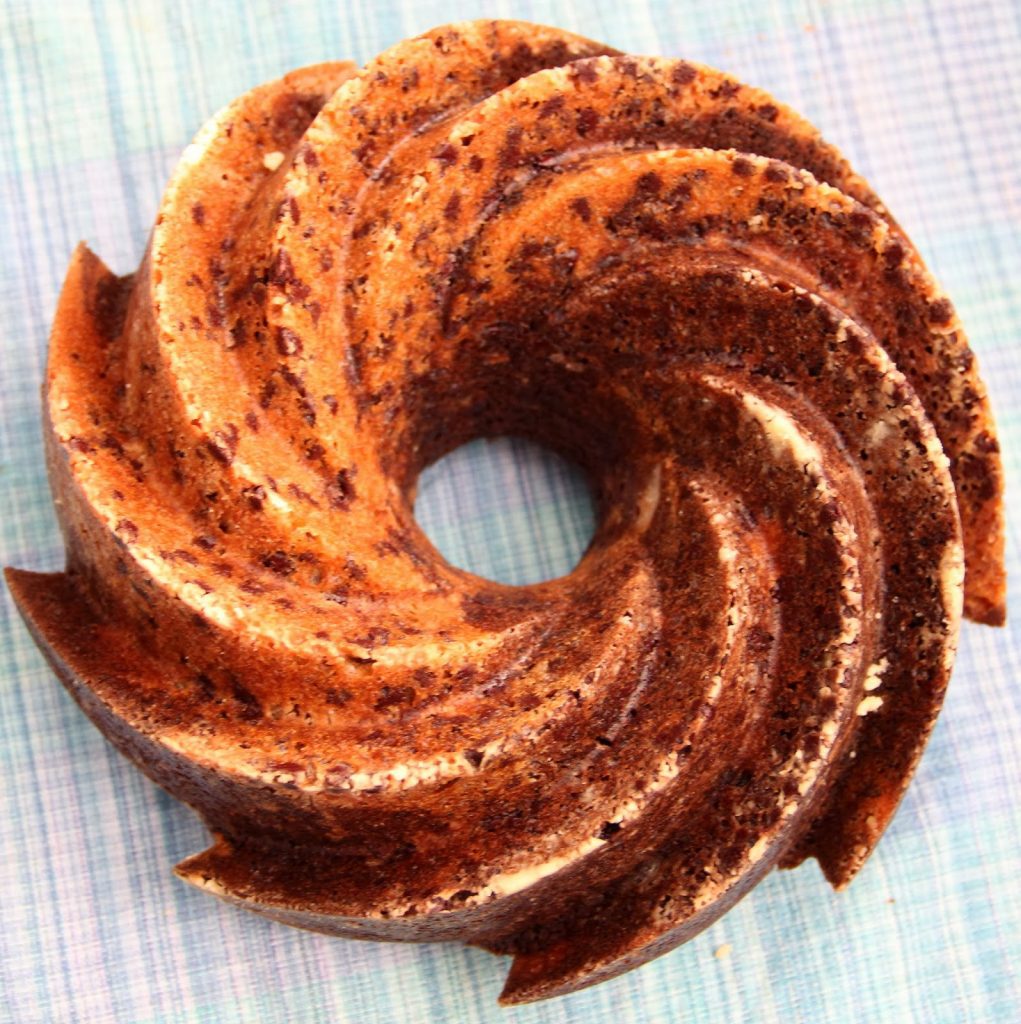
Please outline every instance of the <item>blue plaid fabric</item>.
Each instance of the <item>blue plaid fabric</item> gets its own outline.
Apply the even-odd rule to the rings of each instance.
[[[176,881],[170,865],[206,846],[206,835],[193,813],[164,795],[109,748],[50,674],[3,590],[0,600],[0,1021],[33,1022],[370,1024],[499,1021],[507,1024],[721,1022],[918,1022],[1012,1022],[1021,1015],[1021,704],[1019,632],[967,626],[947,704],[914,784],[877,853],[847,893],[833,894],[813,864],[772,876],[737,908],[690,944],[613,982],[558,1000],[503,1011],[494,1004],[508,963],[461,947],[359,944],[290,930],[229,907]],[[50,319],[70,251],[82,237],[115,269],[125,273],[139,261],[162,187],[180,151],[203,119],[235,95],[292,67],[341,56],[363,61],[403,37],[483,10],[463,0],[164,2],[4,0],[0,22],[0,563],[41,570],[59,568],[63,557],[43,470],[38,396]],[[499,0],[483,12],[562,25],[630,51],[682,56],[721,67],[793,104],[839,144],[894,210],[959,308],[993,395],[1010,483],[1008,535],[1012,609],[1020,608],[1021,455],[1021,10],[1014,0],[719,0],[681,5],[659,0]],[[451,559],[494,577],[522,583],[566,571],[577,558],[593,523],[583,486],[561,465],[515,442],[471,445],[421,481],[419,518]]]

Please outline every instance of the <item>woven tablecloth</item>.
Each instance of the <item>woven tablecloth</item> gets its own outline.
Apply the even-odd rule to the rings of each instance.
[[[0,594],[0,1018],[5,1022],[320,1022],[362,1024],[413,1022],[726,1022],[1012,1022],[1021,1020],[1021,653],[1018,649],[1021,410],[1021,8],[1010,0],[808,2],[611,0],[471,3],[379,0],[290,3],[283,0],[41,3],[3,0],[0,20],[0,563],[44,571],[61,567],[62,552],[43,467],[38,391],[56,296],[72,246],[83,238],[119,273],[133,269],[141,255],[161,191],[179,152],[205,118],[241,91],[299,65],[337,58],[365,60],[405,36],[481,13],[557,24],[634,52],[681,56],[717,66],[772,92],[812,119],[882,194],[960,310],[993,396],[1009,480],[1008,547],[1012,624],[1000,631],[966,624],[950,694],[914,784],[877,852],[847,893],[832,893],[814,863],[771,876],[733,911],[691,943],[625,977],[569,997],[509,1010],[494,1003],[509,962],[469,948],[355,943],[291,930],[222,904],[173,878],[170,866],[208,844],[200,822],[115,754],[65,694],[32,644],[5,589]],[[453,560],[493,577],[519,583],[569,570],[592,528],[584,490],[561,466],[518,444],[479,442],[428,474],[421,487],[420,520]]]

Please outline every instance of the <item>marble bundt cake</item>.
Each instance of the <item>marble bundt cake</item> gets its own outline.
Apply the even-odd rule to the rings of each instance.
[[[395,46],[358,71],[346,63],[311,66],[247,93],[205,125],[173,174],[139,272],[117,278],[84,245],[75,253],[55,317],[44,397],[49,470],[68,553],[64,573],[8,572],[9,584],[37,641],[76,700],[118,749],[204,818],[215,841],[176,870],[200,888],[284,922],[345,936],[394,940],[458,940],[514,956],[504,1001],[545,998],[605,979],[670,949],[713,921],[771,869],[815,857],[834,886],[847,884],[877,842],[909,780],[945,693],[962,613],[991,624],[1004,621],[1000,461],[985,391],[957,316],[880,200],[808,123],[761,91],[689,62],[628,56],[562,31],[509,21],[449,25]],[[599,528],[578,567],[566,577],[529,587],[504,587],[446,564],[415,524],[412,495],[422,467],[473,437],[529,436],[585,468],[599,506]]]

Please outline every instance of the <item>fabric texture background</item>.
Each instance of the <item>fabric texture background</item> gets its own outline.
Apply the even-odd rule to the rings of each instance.
[[[654,963],[595,989],[542,1004],[501,1011],[495,1003],[508,963],[471,948],[354,943],[291,930],[224,905],[173,878],[171,865],[206,846],[207,836],[193,813],[161,792],[107,746],[48,671],[3,588],[0,601],[0,1022],[214,1022],[329,1022],[333,1024],[635,1022],[1007,1022],[1021,1020],[1021,697],[1019,653],[1021,470],[1021,8],[1011,0],[715,0],[705,3],[652,0],[500,0],[487,6],[441,0],[76,2],[3,1],[0,20],[0,563],[45,571],[61,567],[62,551],[43,468],[38,392],[55,301],[73,245],[84,238],[117,272],[138,264],[164,182],[181,150],[206,117],[238,93],[294,67],[336,57],[363,61],[403,37],[479,13],[557,24],[634,52],[682,56],[726,69],[794,106],[822,128],[887,201],[959,308],[993,396],[1008,474],[1011,625],[999,631],[966,624],[948,701],[914,783],[877,853],[847,892],[832,893],[814,864],[772,876],[708,932]],[[583,492],[556,463],[532,457],[519,444],[477,444],[423,482],[422,520],[454,559],[498,578],[521,582],[568,569],[592,522]]]

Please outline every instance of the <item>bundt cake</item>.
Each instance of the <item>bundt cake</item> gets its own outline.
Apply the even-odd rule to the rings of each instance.
[[[83,245],[74,255],[55,317],[44,393],[49,469],[68,554],[64,573],[8,572],[9,584],[38,643],[78,703],[120,751],[203,817],[215,840],[176,869],[197,887],[286,923],[360,939],[464,941],[515,957],[502,999],[517,1002],[557,995],[615,975],[672,948],[712,922],[770,870],[814,857],[836,887],[853,878],[893,815],[939,709],[955,653],[961,611],[986,624],[1003,622],[1001,467],[985,390],[956,314],[881,201],[810,125],[765,93],[689,61],[627,56],[562,30],[490,20],[447,26],[394,46],[359,71],[344,63],[311,66],[243,95],[201,129],[169,183],[139,272],[117,278]],[[415,524],[412,495],[421,469],[471,438],[528,436],[585,469],[600,511],[596,535],[573,573],[535,586],[507,587],[448,565]]]

